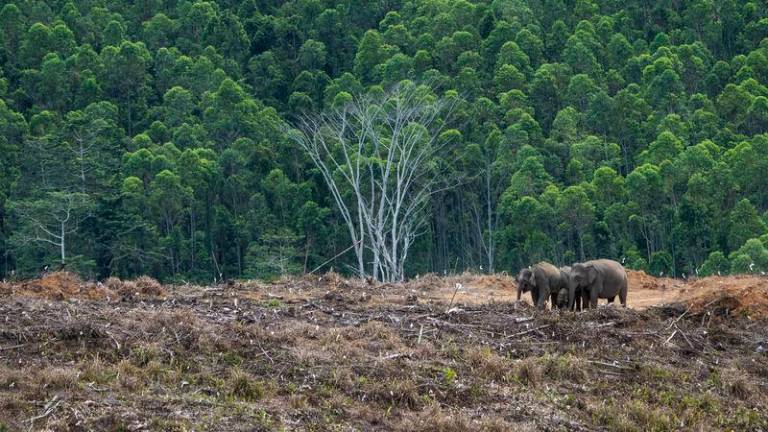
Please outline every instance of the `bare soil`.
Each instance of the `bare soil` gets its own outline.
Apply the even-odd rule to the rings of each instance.
[[[398,430],[402,431],[611,430],[768,430],[768,279],[746,276],[683,281],[630,273],[629,309],[609,305],[580,313],[534,310],[526,301],[517,302],[514,280],[504,275],[438,277],[430,274],[403,284],[377,285],[329,274],[265,283],[251,281],[215,286],[162,286],[153,280],[85,282],[70,274],[54,274],[39,280],[0,285],[0,430],[88,431],[93,430],[249,431],[256,430]]]

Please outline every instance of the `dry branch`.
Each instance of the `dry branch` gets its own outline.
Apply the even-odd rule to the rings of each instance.
[[[531,329],[506,336],[506,339],[508,339],[534,332],[542,329],[550,327],[550,325],[543,325]]]

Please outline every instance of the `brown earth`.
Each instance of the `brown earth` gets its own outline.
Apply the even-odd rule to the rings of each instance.
[[[153,280],[85,282],[69,274],[52,274],[40,280],[0,285],[0,430],[90,431],[95,430],[221,431],[284,430],[507,431],[768,430],[768,332],[766,279],[747,276],[680,281],[631,272],[628,309],[612,306],[579,313],[535,310],[525,302],[516,302],[515,281],[504,275],[424,276],[402,284],[377,285],[332,274],[282,280],[268,284],[252,280],[216,286],[162,286]]]
[[[504,274],[480,275],[467,273],[444,277],[428,274],[400,284],[374,285],[346,279],[333,272],[319,276],[308,276],[301,278],[288,278],[269,284],[257,281],[231,282],[230,287],[237,286],[245,289],[245,296],[252,299],[277,298],[299,299],[314,291],[344,292],[345,297],[356,292],[364,296],[375,292],[374,301],[381,303],[397,302],[403,295],[429,302],[481,305],[492,302],[511,302],[516,300],[516,284],[513,278]],[[628,270],[629,286],[628,304],[630,308],[641,309],[669,303],[694,303],[694,307],[700,308],[710,302],[720,302],[736,313],[744,312],[764,316],[768,315],[768,278],[756,276],[743,276],[712,277],[685,281],[678,279],[653,277],[641,271]],[[124,281],[117,278],[109,278],[104,283],[81,280],[78,276],[68,272],[55,272],[41,278],[14,284],[0,282],[0,296],[22,296],[46,298],[55,300],[82,299],[117,301],[127,296],[160,297],[167,295],[165,288],[154,279],[144,276],[132,281]],[[525,294],[522,299],[530,304],[530,294]]]

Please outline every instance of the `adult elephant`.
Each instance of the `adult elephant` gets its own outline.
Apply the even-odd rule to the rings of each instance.
[[[517,299],[520,300],[522,293],[530,291],[534,305],[541,310],[546,307],[547,300],[551,297],[553,307],[557,306],[557,297],[560,290],[568,287],[567,280],[558,268],[551,264],[546,262],[540,262],[532,266],[521,270],[517,278],[518,289],[517,290]]]
[[[628,279],[624,267],[616,261],[605,259],[598,259],[572,265],[568,286],[569,292],[569,306],[573,308],[580,289],[584,308],[591,307],[596,309],[599,298],[607,299],[608,303],[612,303],[618,294],[622,306],[626,307],[626,303],[628,287]]]

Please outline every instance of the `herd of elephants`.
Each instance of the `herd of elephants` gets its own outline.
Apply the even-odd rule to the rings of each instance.
[[[583,308],[596,308],[599,298],[607,299],[608,303],[612,303],[617,295],[622,305],[626,307],[628,284],[627,274],[623,266],[616,261],[605,259],[598,259],[559,268],[547,262],[540,262],[527,268],[522,269],[517,277],[517,300],[521,298],[522,293],[530,291],[534,305],[538,308],[546,308],[547,302],[551,298],[552,308],[579,311]]]

